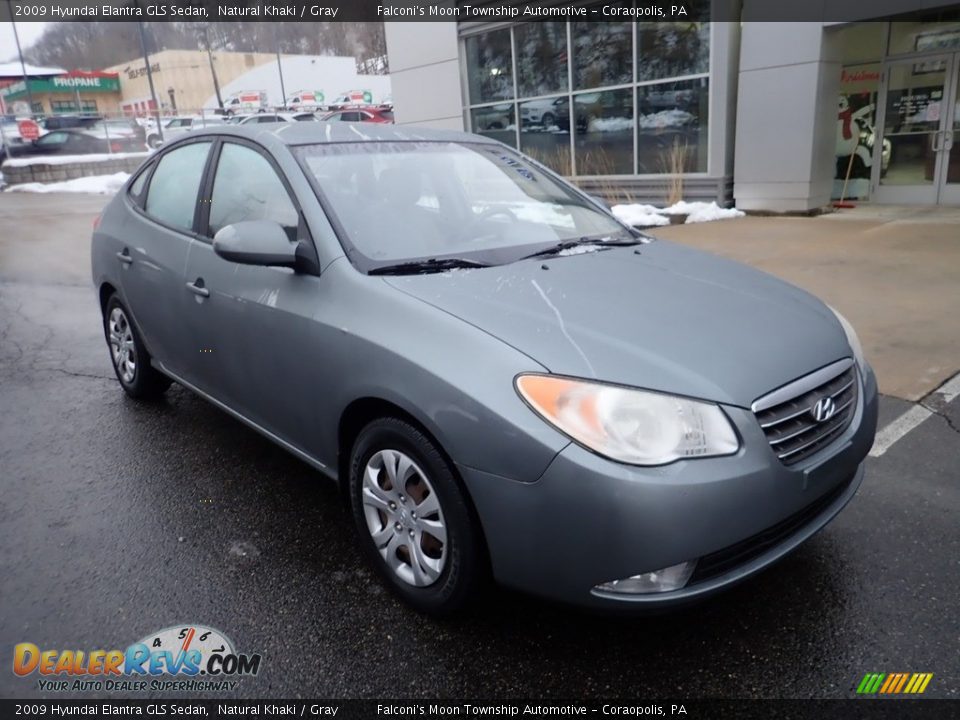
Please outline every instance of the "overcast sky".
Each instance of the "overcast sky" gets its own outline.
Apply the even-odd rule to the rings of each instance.
[[[11,60],[17,60],[17,51],[11,22],[2,22],[0,26],[0,62],[5,62]],[[21,45],[24,50],[32,45],[40,36],[48,22],[17,22],[16,26]]]

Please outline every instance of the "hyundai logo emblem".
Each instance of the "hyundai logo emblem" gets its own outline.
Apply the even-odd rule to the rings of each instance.
[[[819,424],[828,420],[836,413],[836,405],[832,397],[823,397],[816,402],[811,409],[810,414]]]

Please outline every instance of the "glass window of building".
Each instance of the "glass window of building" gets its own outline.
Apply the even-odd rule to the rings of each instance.
[[[639,174],[707,173],[710,46],[709,2],[697,8],[697,16],[686,22],[561,22],[521,23],[463,37],[468,103],[466,112],[471,130],[502,141],[526,153],[561,174],[577,177],[606,177]]]
[[[467,62],[470,102],[474,104],[513,98],[513,81],[510,30],[505,29],[468,37],[465,43],[466,58]]]
[[[568,56],[566,22],[543,22],[518,25],[514,28],[515,38],[518,94],[523,97],[533,97],[568,90],[568,71],[567,64]]]
[[[632,28],[628,22],[574,22],[571,27],[571,34],[573,49],[573,83],[576,90],[627,84],[633,82],[632,39]]]
[[[515,105],[511,103],[500,103],[498,104],[472,108],[470,115],[472,132],[488,136],[516,148],[516,128]]]
[[[638,81],[645,81],[699,74],[709,73],[709,23],[692,21],[682,22],[638,22],[636,56]]]
[[[639,174],[673,174],[682,166],[684,172],[707,172],[708,92],[708,78],[701,78],[639,86],[637,93],[637,142],[638,170]]]
[[[520,129],[520,150],[559,173],[565,175],[571,175],[570,130],[570,108],[569,95],[531,100],[519,104],[521,124]]]
[[[916,53],[960,50],[960,22],[935,22],[939,14],[933,13],[929,19],[913,22],[898,21],[890,23],[889,44],[889,54],[894,55],[910,53]]]
[[[575,149],[578,175],[624,175],[633,173],[633,89],[622,89],[609,91],[582,93],[574,96],[574,115],[576,119]]]

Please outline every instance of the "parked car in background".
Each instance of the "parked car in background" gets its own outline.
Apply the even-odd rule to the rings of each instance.
[[[103,154],[114,152],[130,152],[130,147],[119,139],[109,141],[104,137],[80,129],[56,130],[47,133],[33,142],[23,143],[18,146],[11,146],[10,158],[47,155],[70,155]]]
[[[88,127],[105,119],[99,115],[65,115],[52,115],[44,118],[39,121],[40,126],[47,131],[62,129],[74,129]]]
[[[291,122],[291,117],[283,113],[275,113],[266,112],[247,116],[238,123],[240,125],[250,125],[281,122]]]
[[[392,110],[387,110],[377,107],[357,107],[331,112],[320,118],[325,121],[356,122],[366,122],[388,124],[394,123],[394,116]]]
[[[226,117],[214,114],[206,115],[179,116],[168,119],[163,126],[163,142],[167,142],[188,132],[201,128],[223,126],[227,121]],[[154,144],[150,144],[150,136],[147,141],[151,147],[156,147],[156,143],[159,143],[159,135],[154,135]]]
[[[487,573],[505,585],[569,603],[627,613],[684,605],[731,587],[781,560],[829,523],[857,493],[875,434],[878,404],[877,380],[848,321],[814,296],[763,272],[681,244],[656,240],[624,224],[594,199],[528,157],[490,138],[449,131],[295,123],[219,128],[180,139],[152,156],[107,205],[93,228],[92,269],[110,361],[122,390],[134,398],[157,398],[176,380],[327,475],[345,494],[363,554],[391,589],[421,612],[449,613],[477,596]],[[824,574],[849,572],[844,542],[858,536],[840,532],[831,539]],[[176,416],[123,412],[130,422],[177,422]],[[794,602],[798,588],[784,584],[783,602]]]
[[[30,142],[24,140],[21,135],[16,117],[11,116],[0,116],[0,162],[10,155],[15,154],[18,148],[22,145]],[[8,148],[12,148],[12,152],[8,151]]]
[[[254,114],[246,113],[239,113],[223,117],[225,122],[225,123],[231,125],[237,125],[243,123],[247,119],[254,116]]]
[[[79,129],[81,131],[107,141],[114,152],[138,152],[147,149],[147,130],[132,118],[118,118],[114,119],[104,119]]]
[[[569,99],[565,96],[560,98],[553,98],[527,101],[520,103],[520,115],[522,127],[541,126],[546,129],[560,127],[559,123],[565,119],[566,129],[569,129]]]

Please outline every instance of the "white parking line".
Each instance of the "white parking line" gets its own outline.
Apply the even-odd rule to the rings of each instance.
[[[872,457],[880,457],[895,443],[933,414],[929,409],[919,405],[915,405],[894,420],[877,433],[874,444],[869,454]]]
[[[894,444],[912,430],[918,426],[935,413],[922,405],[917,404],[902,414],[877,433],[874,444],[869,454],[872,457],[880,457]],[[960,374],[957,374],[930,394],[939,395],[943,404],[948,404],[960,395]]]
[[[938,388],[935,392],[941,396],[944,403],[949,403],[957,397],[960,396],[960,374],[958,374]]]

